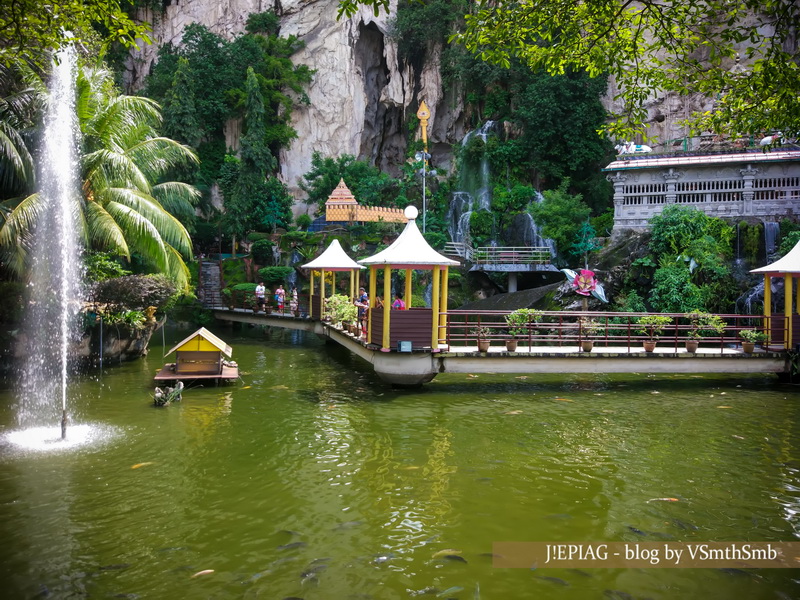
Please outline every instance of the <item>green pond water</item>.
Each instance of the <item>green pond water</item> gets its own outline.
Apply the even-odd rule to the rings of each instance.
[[[238,385],[189,389],[181,403],[164,408],[152,407],[152,376],[164,361],[158,333],[147,358],[80,378],[70,388],[71,433],[88,424],[93,437],[88,443],[47,450],[27,450],[7,441],[15,427],[14,396],[7,381],[0,394],[0,598],[350,599],[441,598],[477,599],[783,599],[800,597],[800,573],[794,569],[730,570],[708,569],[498,569],[491,566],[493,541],[796,541],[800,532],[800,394],[770,377],[708,377],[571,375],[539,377],[443,375],[419,390],[396,390],[381,384],[364,363],[306,333],[247,329],[216,331],[232,345],[243,376]],[[442,558],[442,549],[462,559]],[[665,496],[678,502],[651,501]]]

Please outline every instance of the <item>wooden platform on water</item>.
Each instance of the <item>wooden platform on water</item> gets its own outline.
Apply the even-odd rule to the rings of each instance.
[[[157,374],[154,379],[155,382],[178,381],[209,380],[214,380],[215,384],[232,382],[239,379],[239,373],[238,366],[223,366],[222,373],[185,373],[179,374],[175,372],[175,363],[168,363]]]

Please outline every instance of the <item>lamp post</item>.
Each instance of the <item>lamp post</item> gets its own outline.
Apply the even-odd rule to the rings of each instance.
[[[423,180],[423,205],[422,209],[423,223],[423,233],[426,233],[426,177],[428,173],[427,168],[427,162],[432,156],[426,152],[417,152],[415,155],[415,160],[422,163],[422,169],[420,170]]]

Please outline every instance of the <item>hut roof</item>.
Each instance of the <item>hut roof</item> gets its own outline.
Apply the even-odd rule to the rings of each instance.
[[[352,193],[346,185],[342,177],[339,183],[327,200],[326,203],[335,203],[339,204],[343,203],[352,204],[357,204],[357,201]]]
[[[171,354],[177,350],[198,350],[200,340],[203,339],[218,349],[228,357],[232,356],[232,348],[222,340],[211,332],[204,328],[200,328],[192,334],[174,346],[167,354]],[[195,342],[194,347],[186,348],[185,346],[190,343]]]
[[[399,268],[415,268],[432,267],[437,265],[458,266],[459,262],[452,260],[440,254],[431,247],[420,232],[415,222],[418,212],[415,207],[410,206],[405,209],[405,215],[408,220],[405,228],[398,238],[387,248],[373,256],[360,260],[361,265],[390,265]]]
[[[800,275],[800,242],[798,242],[787,254],[773,263],[750,271],[752,273],[759,273],[777,275],[795,274]]]
[[[328,247],[320,256],[308,263],[302,266],[302,268],[313,269],[323,269],[329,271],[346,271],[354,269],[363,269],[364,267],[357,263],[346,254],[342,248],[338,240],[334,239]]]

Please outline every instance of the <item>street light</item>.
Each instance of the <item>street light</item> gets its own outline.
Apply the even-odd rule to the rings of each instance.
[[[415,155],[415,160],[423,163],[420,172],[423,178],[423,205],[422,209],[423,221],[423,233],[426,233],[426,175],[428,174],[427,167],[427,162],[432,156],[426,152],[417,152]]]

